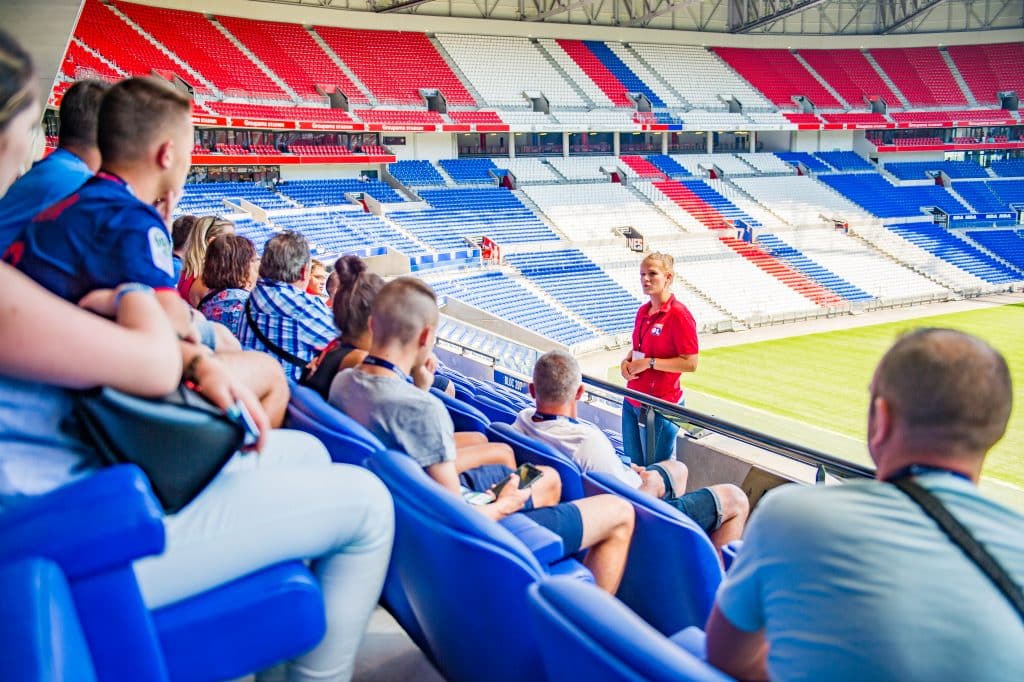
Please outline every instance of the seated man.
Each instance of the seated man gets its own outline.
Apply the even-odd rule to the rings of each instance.
[[[259,281],[251,293],[246,308],[246,316],[239,325],[239,338],[243,347],[272,353],[292,378],[298,381],[304,368],[336,335],[331,312],[320,297],[307,293],[312,261],[310,248],[305,238],[299,232],[285,231],[270,238],[266,243],[259,269]]]
[[[550,351],[539,358],[535,366],[530,391],[536,401],[536,409],[528,408],[520,412],[513,427],[523,433],[549,445],[573,459],[585,471],[594,471],[611,474],[630,486],[664,500],[691,518],[706,531],[717,549],[740,537],[749,511],[748,499],[739,487],[729,484],[715,485],[686,494],[687,468],[681,461],[666,460],[643,469],[635,465],[629,466],[622,462],[608,439],[595,425],[577,420],[577,403],[584,391],[581,372],[576,360],[565,351]]]
[[[737,558],[720,590],[707,626],[708,661],[739,679],[878,680],[1017,680],[1024,669],[1024,617],[993,582],[899,485],[915,484],[930,493],[1002,566],[1011,584],[1024,585],[1024,516],[982,496],[976,487],[987,451],[1004,435],[1010,413],[1013,393],[1006,359],[981,340],[953,330],[923,329],[903,337],[883,356],[871,382],[866,443],[876,467],[876,478],[831,486],[784,486],[762,499]]]
[[[373,432],[388,447],[406,452],[420,464],[429,476],[456,496],[462,494],[452,421],[440,400],[406,381],[412,368],[423,366],[433,347],[439,317],[435,295],[428,285],[413,277],[400,277],[385,285],[373,300],[370,322],[373,338],[369,353],[360,366],[340,372],[331,385],[330,402]],[[614,595],[622,578],[635,521],[631,504],[611,495],[600,495],[564,504],[530,509],[522,512],[562,537],[565,557],[590,547],[585,562],[599,586]],[[527,506],[531,489],[519,490],[516,474],[511,474],[510,481],[492,503],[473,507],[496,521]],[[473,469],[461,473],[462,484],[481,493],[492,481],[480,482]],[[540,480],[555,474],[549,470]]]
[[[106,82],[95,80],[83,80],[74,84],[65,92],[60,105],[59,115],[60,125],[57,149],[42,160],[36,162],[30,170],[12,185],[0,201],[0,254],[4,253],[33,217],[44,209],[70,195],[94,175],[100,166],[100,154],[97,144],[97,119],[102,99],[109,86]]]

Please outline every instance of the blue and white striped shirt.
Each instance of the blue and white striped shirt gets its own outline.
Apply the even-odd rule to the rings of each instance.
[[[309,294],[290,284],[262,278],[250,295],[253,318],[260,331],[271,341],[285,350],[307,361],[312,359],[321,348],[325,346],[338,335],[331,312],[321,298]],[[238,335],[243,348],[267,352],[276,357],[256,336],[244,318],[239,324]],[[277,358],[290,378],[298,380],[303,370],[281,358]]]

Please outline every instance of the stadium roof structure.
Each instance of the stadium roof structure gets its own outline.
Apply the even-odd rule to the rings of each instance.
[[[802,35],[874,35],[971,31],[1024,27],[1024,0],[250,0],[255,2],[328,8],[381,14],[400,13],[417,15],[616,27],[651,28],[722,33],[748,33]]]

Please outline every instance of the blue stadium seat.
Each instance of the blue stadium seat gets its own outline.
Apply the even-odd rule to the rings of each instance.
[[[453,398],[442,391],[432,387],[430,392],[443,402],[453,422],[456,431],[475,432],[485,433],[490,423],[489,417],[472,405],[457,398]]]
[[[95,682],[97,678],[68,585],[58,566],[50,561],[38,558],[29,558],[0,566],[0,673],[4,679],[19,682]]]
[[[506,423],[492,423],[487,430],[488,439],[494,442],[502,442],[508,444],[514,451],[517,464],[527,463],[549,466],[558,472],[562,486],[561,501],[567,502],[579,499],[585,496],[581,469],[576,463],[547,444],[526,436]]]
[[[748,225],[754,227],[760,227],[761,223],[746,213],[702,180],[684,180],[679,183],[686,187],[725,218],[735,220],[742,220]]]
[[[627,485],[611,475],[587,471],[582,480],[587,495],[614,494],[632,502],[636,515],[636,524],[630,550],[629,560],[617,597],[663,634],[668,636],[689,626],[704,626],[713,606],[715,595],[723,577],[723,571],[716,551],[706,533],[691,519],[671,505]]]
[[[401,203],[406,200],[386,183],[375,179],[363,181],[357,178],[337,178],[338,179],[291,180],[282,182],[277,185],[278,191],[303,206],[309,207],[345,205],[351,203],[344,196],[348,193],[366,193],[383,203]]]
[[[237,209],[227,209],[223,200],[233,201],[237,206],[238,200],[242,199],[268,210],[292,208],[296,206],[259,182],[209,182],[187,184],[175,210],[176,215],[191,214],[199,216],[210,215],[223,216],[237,211]]]
[[[287,410],[286,427],[303,431],[317,437],[327,448],[333,461],[362,466],[367,458],[385,448],[378,439],[361,425],[327,402],[316,392],[309,388],[293,384]]]
[[[884,167],[887,172],[902,180],[920,180],[929,177],[928,171],[943,171],[952,179],[983,178],[990,177],[978,163],[963,161],[925,161],[923,162],[887,162]]]
[[[802,164],[809,170],[814,173],[828,173],[833,172],[833,168],[816,156],[807,152],[775,152],[775,156],[784,161],[792,165]]]
[[[396,532],[389,582],[399,582],[417,620],[423,624],[423,633],[441,673],[454,682],[543,679],[543,669],[526,602],[526,587],[549,574],[571,575],[576,580],[593,579],[579,563],[571,559],[548,565],[561,552],[559,538],[519,516],[509,517],[509,525],[492,522],[431,480],[412,458],[395,451],[383,451],[369,461],[370,469],[382,479],[395,498]],[[533,552],[523,540],[537,543]]]
[[[789,265],[811,279],[846,299],[852,301],[861,301],[874,300],[873,296],[810,259],[800,251],[785,243],[773,234],[767,233],[762,233],[757,236],[757,243],[771,255]]]
[[[1001,177],[1024,177],[1024,159],[1008,159],[1001,161],[993,161],[990,165],[991,170],[997,175]]]
[[[989,182],[955,182],[954,189],[977,213],[992,213],[1009,211],[1009,205],[995,192]]]
[[[691,177],[692,175],[688,170],[668,155],[656,154],[647,156],[646,159],[670,178]]]
[[[864,173],[845,175],[835,174],[818,176],[820,180],[876,216],[884,218],[911,217],[924,217],[923,207],[936,206],[951,214],[958,214],[970,212],[968,208],[961,203],[943,187],[935,185],[917,186],[896,186],[877,173]]]
[[[994,230],[990,231],[970,231],[966,234],[976,242],[999,257],[1015,266],[1019,270],[1024,271],[1024,231],[1018,230]]]
[[[388,170],[392,176],[404,185],[412,187],[421,186],[443,186],[447,183],[437,170],[428,160],[403,160],[388,164]]]
[[[596,588],[563,578],[551,578],[531,586],[528,590],[529,603],[541,648],[548,680],[584,680],[590,682],[728,682],[731,678],[702,661],[655,630],[619,601]]]
[[[497,171],[497,167],[491,158],[471,158],[469,159],[441,159],[438,163],[457,184],[482,184],[493,185],[497,182],[491,171]]]
[[[968,242],[933,224],[918,224],[893,225],[888,228],[914,244],[990,283],[1003,284],[1020,280],[1024,277],[1022,273],[997,261]]]
[[[646,95],[653,107],[666,108],[665,102],[645,83],[604,43],[599,41],[586,40],[582,41],[602,63],[625,87],[627,92],[638,92]]]
[[[378,247],[390,247],[408,256],[427,254],[428,250],[375,215],[357,210],[321,210],[304,213],[273,217],[273,222],[280,227],[297,231],[303,234],[318,253],[338,254],[359,252]]]
[[[279,564],[152,612],[144,606],[132,567],[133,560],[162,552],[164,545],[163,515],[142,472],[132,465],[107,469],[47,494],[26,500],[0,513],[0,564],[28,557],[42,557],[57,563],[67,580],[99,680],[150,681],[218,680],[236,678],[304,653],[319,642],[325,631],[322,595],[317,584],[301,561]]]
[[[858,154],[852,151],[830,151],[826,152],[817,152],[812,155],[838,171],[850,172],[851,171],[868,171],[875,170],[875,167],[869,162]]]

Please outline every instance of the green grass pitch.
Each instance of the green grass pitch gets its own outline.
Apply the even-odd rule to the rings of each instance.
[[[987,456],[985,475],[1024,489],[1024,303],[984,309],[707,350],[701,353],[697,374],[684,376],[688,407],[717,414],[724,418],[851,459],[867,461],[865,437],[868,387],[872,371],[883,353],[902,331],[927,326],[952,327],[980,336],[1004,353],[1010,366],[1014,384],[1014,409],[1006,435]]]

